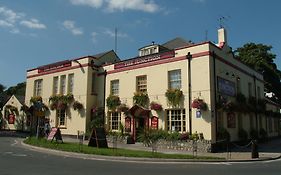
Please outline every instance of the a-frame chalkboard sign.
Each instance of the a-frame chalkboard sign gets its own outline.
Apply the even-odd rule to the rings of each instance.
[[[55,137],[56,142],[61,141],[63,144],[63,141],[61,133],[59,128],[57,128],[53,127],[50,132],[48,136],[47,140],[51,140],[51,143],[54,139]]]
[[[88,146],[100,148],[108,148],[107,140],[106,138],[105,129],[103,128],[94,128],[92,132],[91,137],[90,136]]]

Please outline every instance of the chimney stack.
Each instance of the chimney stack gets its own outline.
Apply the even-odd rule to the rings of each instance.
[[[225,28],[222,28],[218,29],[218,44],[219,46],[223,46],[223,45],[227,44],[227,36],[226,29]]]

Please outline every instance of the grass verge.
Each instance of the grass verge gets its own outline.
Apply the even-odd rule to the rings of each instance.
[[[167,154],[154,152],[154,153],[147,151],[132,150],[126,149],[116,148],[118,149],[108,148],[100,148],[90,147],[86,145],[80,145],[77,143],[59,143],[48,141],[45,139],[36,139],[35,137],[31,137],[24,140],[24,143],[31,145],[45,148],[58,150],[70,152],[74,152],[87,154],[91,154],[109,156],[115,156],[130,157],[149,158],[153,158],[174,159],[199,159],[208,160],[213,159],[218,160],[224,158],[213,157],[201,156],[193,157],[192,155],[174,154]]]

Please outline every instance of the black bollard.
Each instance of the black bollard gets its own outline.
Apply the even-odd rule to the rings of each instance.
[[[259,158],[258,148],[257,141],[258,140],[253,140],[252,143],[252,158]]]

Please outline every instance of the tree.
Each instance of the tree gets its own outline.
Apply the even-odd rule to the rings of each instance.
[[[0,84],[0,93],[2,93],[4,91],[5,87],[4,85]]]
[[[278,70],[276,65],[274,62],[276,55],[272,53],[271,52],[272,46],[262,44],[248,43],[242,47],[238,48],[235,52],[235,56],[240,60],[250,67],[263,74],[264,79],[265,83],[265,91],[269,93],[270,92],[274,93],[275,95],[272,100],[273,100],[277,101],[281,99],[281,91],[280,93],[281,84],[280,82],[281,74],[280,70]]]
[[[25,96],[26,84],[25,82],[21,82],[23,83],[19,83],[15,86],[12,86],[8,88],[5,92],[6,94],[10,96],[15,95]]]

